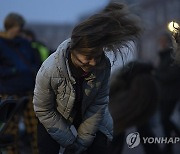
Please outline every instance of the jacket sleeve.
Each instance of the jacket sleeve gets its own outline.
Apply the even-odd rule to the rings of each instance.
[[[96,133],[98,130],[105,113],[105,109],[106,109],[109,102],[109,85],[110,71],[110,67],[109,67],[105,74],[104,79],[102,83],[98,93],[93,101],[87,110],[85,114],[83,123],[79,126],[78,131],[77,142],[78,142],[86,148],[91,145],[95,137]]]
[[[53,89],[52,91],[51,82],[51,78],[50,73],[43,68],[43,65],[38,72],[36,79],[36,83],[35,87],[33,100],[34,108],[36,115],[41,123],[42,123],[48,132],[52,137],[54,139],[62,146],[65,147],[73,143],[75,139],[75,137],[69,127],[71,126],[67,123],[67,122],[62,116],[56,109],[55,96]]]

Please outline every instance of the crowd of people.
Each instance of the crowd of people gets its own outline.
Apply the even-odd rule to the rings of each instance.
[[[126,131],[130,128],[135,127],[141,137],[156,137],[155,133],[152,128],[153,116],[156,112],[159,112],[162,129],[165,137],[170,137],[173,135],[180,137],[180,128],[171,119],[174,110],[179,103],[180,77],[180,67],[178,61],[179,51],[174,57],[174,50],[180,50],[173,48],[172,38],[168,34],[164,34],[157,40],[160,46],[159,57],[159,65],[155,67],[153,64],[137,61],[133,61],[127,64],[120,69],[115,78],[111,81],[110,75],[112,67],[110,61],[106,55],[107,52],[113,52],[116,58],[117,53],[123,57],[123,52],[122,47],[128,47],[130,41],[135,42],[140,36],[142,32],[139,18],[135,15],[131,13],[126,5],[117,3],[111,3],[101,11],[90,17],[81,23],[74,27],[70,38],[61,43],[55,52],[51,54],[49,49],[44,44],[37,40],[34,33],[29,29],[24,29],[25,21],[21,15],[15,13],[11,13],[4,19],[4,32],[0,32],[0,94],[1,100],[5,100],[9,98],[18,100],[25,96],[28,98],[28,102],[24,107],[20,114],[15,114],[11,120],[3,134],[10,134],[14,136],[15,142],[2,149],[9,154],[16,154],[20,153],[19,144],[20,135],[19,130],[19,123],[23,120],[27,134],[26,138],[31,146],[31,153],[36,154],[95,154],[104,153],[121,154],[124,146]],[[172,144],[168,144],[162,148],[155,144],[142,144],[146,154],[173,154]],[[180,36],[177,33],[174,37],[178,44]]]
[[[0,32],[0,94],[1,100],[9,99],[9,98],[18,100],[25,96],[29,98],[29,101],[22,111],[23,119],[28,134],[29,142],[31,145],[33,153],[38,153],[37,144],[37,129],[36,131],[37,120],[33,109],[32,100],[34,87],[36,74],[42,63],[49,55],[49,51],[46,46],[42,45],[41,49],[35,44],[40,44],[35,39],[31,40],[26,38],[29,36],[23,28],[25,24],[25,19],[20,15],[15,13],[11,13],[7,15],[4,21],[4,32]],[[4,133],[7,134],[11,134],[15,136],[15,141],[13,145],[8,147],[7,148],[8,153],[19,153],[18,143],[19,135],[18,136],[19,128],[19,122],[22,117],[15,115],[11,121],[10,121],[6,130]],[[42,52],[42,47],[44,48]],[[33,34],[33,32],[30,33]]]

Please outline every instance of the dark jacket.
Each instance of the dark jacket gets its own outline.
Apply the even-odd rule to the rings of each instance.
[[[34,84],[34,79],[37,69],[36,63],[34,60],[33,50],[29,42],[19,37],[14,39],[8,39],[1,37],[0,38],[0,94],[22,94],[33,90]]]
[[[161,101],[166,101],[177,100],[179,99],[180,83],[180,68],[176,63],[175,65],[174,60],[172,56],[173,49],[169,48],[165,49],[159,53],[160,61],[159,67],[157,68],[156,72],[156,76],[159,82],[160,86]]]
[[[154,112],[156,108],[158,101],[158,89],[155,78],[152,74],[153,69],[154,69],[152,65],[150,64],[134,61],[133,61],[124,66],[118,73],[116,77],[112,83],[111,82],[110,91],[110,99],[109,108],[111,115],[113,119],[113,129],[114,135],[117,135],[121,133],[127,129],[133,126],[139,126],[144,124],[150,117]]]

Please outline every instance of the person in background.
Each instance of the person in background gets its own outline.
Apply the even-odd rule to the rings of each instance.
[[[174,51],[175,59],[176,64],[178,64],[179,66],[180,62],[180,27],[179,27],[175,29],[177,30],[177,32],[172,34],[174,43],[173,47],[175,52]]]
[[[42,43],[39,41],[37,41],[36,37],[33,31],[32,31],[28,29],[24,29],[21,33],[23,37],[30,41],[32,46],[32,48],[33,48],[37,51],[36,55],[38,52],[37,59],[41,58],[40,59],[40,63],[42,64],[47,58],[50,54],[50,50]]]
[[[158,86],[156,82],[155,78],[152,73],[154,69],[152,64],[139,62],[137,61],[132,61],[124,66],[118,73],[114,80],[112,82],[110,88],[110,98],[109,109],[114,123],[113,128],[113,135],[114,137],[109,149],[109,153],[116,154],[121,154],[123,150],[123,146],[125,141],[125,133],[128,128],[136,127],[136,128],[140,135],[140,137],[153,137],[154,133],[151,131],[151,127],[149,125],[149,121],[153,114],[156,110],[158,105]],[[147,144],[143,144],[144,149],[146,154],[160,154],[160,151],[158,147],[159,146]]]
[[[38,145],[40,154],[58,154],[61,147],[65,148],[64,154],[76,154],[85,153],[92,154],[101,153],[105,154],[107,151],[108,141],[112,139],[112,120],[108,110],[109,96],[109,81],[111,66],[109,60],[105,55],[105,51],[113,51],[115,54],[121,51],[121,47],[124,45],[128,45],[128,41],[134,41],[139,35],[141,30],[140,25],[136,17],[129,12],[126,5],[117,3],[111,3],[103,10],[79,24],[73,29],[71,37],[60,44],[55,53],[54,53],[45,60],[37,74],[33,102],[35,112],[39,120],[38,127]],[[77,131],[77,136],[74,132],[71,128]]]
[[[24,18],[20,15],[15,13],[9,13],[6,17],[4,21],[4,25],[5,31],[0,33],[0,96],[3,100],[9,97],[17,99],[24,96],[29,96],[29,102],[26,107],[22,113],[24,112],[24,119],[27,131],[33,139],[31,141],[33,153],[37,153],[37,147],[35,137],[35,133],[36,131],[35,126],[37,122],[36,118],[33,111],[32,104],[32,92],[34,87],[35,77],[38,68],[34,58],[33,51],[29,42],[21,37],[20,38],[20,33],[25,23]],[[10,122],[6,132],[15,135],[16,140],[14,145],[8,148],[8,153],[12,153],[14,154],[19,153],[17,146],[18,142],[18,128],[19,118],[14,117],[14,119]]]
[[[173,53],[173,48],[172,39],[170,35],[166,33],[165,33],[160,36],[159,41],[160,50],[159,51],[159,55],[160,61],[155,74],[160,86],[160,116],[163,132],[164,130],[164,136],[167,137],[172,137],[173,133],[174,133],[179,136],[180,136],[180,131],[176,125],[171,119],[171,116],[180,98],[179,92],[180,90],[180,66],[178,65],[174,62]],[[173,153],[172,148],[172,144],[167,144],[164,149],[164,153],[171,154]]]

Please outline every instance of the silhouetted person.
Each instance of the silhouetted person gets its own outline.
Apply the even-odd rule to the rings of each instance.
[[[175,41],[174,42],[175,57],[175,61],[179,66],[180,64],[180,27],[175,29],[178,31],[175,33],[173,33],[173,37]]]
[[[158,102],[158,87],[154,76],[152,75],[153,67],[151,64],[148,64],[134,61],[124,66],[119,72],[114,80],[111,85],[110,92],[110,98],[109,109],[113,119],[113,134],[114,136],[113,141],[110,147],[110,153],[114,154],[118,154],[122,153],[124,143],[125,139],[125,133],[126,129],[134,126],[137,127],[137,131],[140,133],[140,137],[153,137],[154,135],[149,125],[149,120],[152,115],[156,109]],[[144,149],[147,154],[159,154],[159,148],[154,145],[144,144]]]
[[[8,97],[12,97],[17,99],[23,96],[29,96],[29,102],[26,108],[22,113],[24,112],[24,119],[26,128],[32,139],[33,133],[35,136],[35,130],[33,127],[36,122],[35,117],[32,106],[32,94],[34,86],[35,78],[36,73],[38,68],[34,57],[33,50],[29,42],[21,37],[20,38],[20,33],[25,23],[25,21],[21,15],[15,13],[11,13],[7,15],[4,21],[4,25],[5,31],[0,33],[0,95],[4,100]],[[9,125],[7,129],[7,133],[14,134],[17,140],[18,138],[18,120],[15,116]],[[10,146],[8,153],[12,153],[14,154],[19,153],[17,147],[15,147],[19,142],[16,140],[13,148]],[[37,151],[37,145],[35,145],[36,141],[35,140],[31,141],[33,148],[33,150]]]
[[[172,37],[167,34],[163,34],[159,39],[159,43],[160,47],[159,54],[160,61],[158,67],[156,71],[156,76],[160,86],[160,115],[162,127],[164,134],[165,137],[172,137],[172,133],[174,133],[179,136],[180,136],[180,131],[173,121],[172,122],[171,117],[175,108],[180,97],[179,93],[180,89],[180,66],[179,66],[174,62],[173,53],[174,52],[172,46]],[[164,153],[171,154],[173,153],[171,144],[167,144],[164,149]]]
[[[0,60],[0,94],[19,94],[31,91],[34,87],[34,79],[37,69],[34,62],[34,56],[32,53],[32,49],[28,41],[27,41],[18,36],[25,22],[23,18],[17,14],[11,13],[6,18],[4,22],[5,31],[0,33],[0,55],[1,53]]]
[[[50,54],[50,50],[41,42],[37,40],[34,32],[28,29],[24,29],[22,32],[22,36],[28,40],[29,40],[33,49],[35,49],[36,53],[35,52],[37,60],[39,60],[40,65],[41,64],[45,61],[43,60],[46,60]]]
[[[54,53],[45,60],[37,75],[33,101],[36,114],[39,119],[38,132],[40,154],[59,154],[60,145],[65,148],[65,154],[79,154],[84,152],[91,154],[107,153],[107,141],[112,139],[112,120],[108,110],[109,96],[109,80],[111,67],[109,59],[105,55],[105,51],[113,51],[115,54],[120,52],[119,46],[127,45],[127,41],[134,40],[139,34],[141,29],[136,19],[127,9],[126,5],[115,3],[113,3],[108,5],[105,9],[79,24],[73,29],[71,37],[59,45],[55,53]],[[77,131],[77,136],[70,130],[71,126],[74,126]]]

